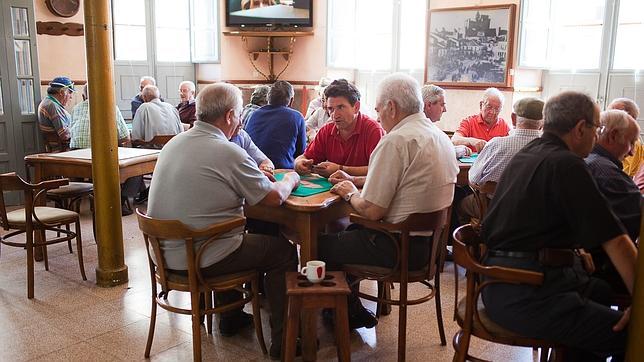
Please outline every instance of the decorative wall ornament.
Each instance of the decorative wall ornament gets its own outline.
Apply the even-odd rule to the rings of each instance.
[[[48,9],[55,15],[66,18],[74,16],[79,10],[80,4],[80,0],[46,0],[45,2]]]
[[[38,21],[36,23],[37,33],[40,34],[52,35],[56,36],[60,35],[77,36],[84,36],[84,28],[83,24],[77,23],[63,23],[55,21],[46,22]]]

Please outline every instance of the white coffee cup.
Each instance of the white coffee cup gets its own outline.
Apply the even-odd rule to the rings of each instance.
[[[325,262],[316,260],[312,260],[307,262],[305,267],[301,268],[301,274],[306,276],[309,281],[313,283],[318,283],[325,279]]]

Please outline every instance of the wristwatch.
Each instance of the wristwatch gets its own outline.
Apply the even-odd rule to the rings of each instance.
[[[344,200],[348,202],[350,202],[351,198],[356,194],[359,192],[357,190],[355,191],[350,192],[344,196]]]

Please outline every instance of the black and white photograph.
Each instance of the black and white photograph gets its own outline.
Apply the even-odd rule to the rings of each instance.
[[[509,86],[509,63],[512,59],[512,52],[515,5],[508,5],[461,8],[435,10],[430,12],[428,38],[426,73],[426,82],[467,87],[468,86]]]

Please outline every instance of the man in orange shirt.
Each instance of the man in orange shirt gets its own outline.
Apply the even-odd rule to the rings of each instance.
[[[483,94],[483,98],[480,102],[480,113],[468,117],[462,120],[458,128],[452,137],[452,143],[455,145],[463,145],[467,146],[474,152],[479,152],[485,146],[486,142],[495,137],[507,136],[510,129],[508,123],[499,116],[504,102],[504,96],[497,88],[487,88]]]

